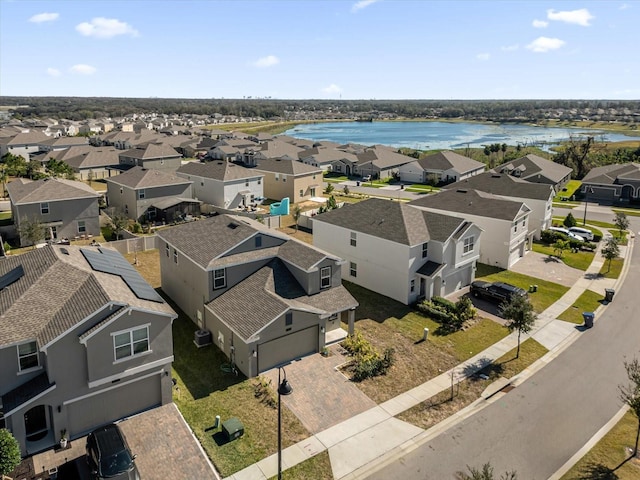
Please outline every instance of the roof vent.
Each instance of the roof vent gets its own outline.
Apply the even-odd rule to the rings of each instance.
[[[69,255],[69,251],[65,248],[60,248],[60,252],[66,255]]]
[[[228,227],[228,228],[232,229],[236,229],[239,225],[235,223],[232,222],[227,225]]]
[[[459,193],[468,193],[468,190],[466,189],[457,189],[456,191]]]

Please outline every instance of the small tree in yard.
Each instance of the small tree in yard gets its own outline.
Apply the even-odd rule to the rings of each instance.
[[[619,238],[622,239],[623,232],[627,230],[629,226],[629,221],[625,213],[621,212],[616,212],[614,220],[614,223],[619,232]]]
[[[638,420],[638,426],[632,458],[638,455],[638,447],[640,436],[640,362],[636,357],[630,362],[624,362],[625,367],[629,381],[629,384],[624,386],[620,386],[620,399],[629,406],[632,412]]]
[[[553,245],[554,253],[560,258],[564,257],[563,256],[563,252],[569,248],[569,242],[560,238],[559,237]]]
[[[7,429],[3,428],[0,431],[0,475],[7,475],[13,471],[21,462],[21,454],[18,442],[12,434]]]
[[[302,213],[300,206],[296,204],[293,208],[291,214],[293,219],[295,223],[295,230],[297,234],[298,228],[298,222]]]
[[[30,219],[26,218],[22,219],[18,228],[18,231],[21,238],[25,240],[28,245],[33,245],[33,249],[37,243],[45,239],[45,228],[42,224],[36,217]]]
[[[618,257],[620,252],[617,240],[613,237],[608,237],[601,251],[602,256],[608,261],[608,265],[607,274],[610,270],[612,260]]]
[[[506,327],[511,332],[518,331],[518,340],[516,358],[519,358],[520,342],[521,334],[530,332],[532,329],[537,317],[530,302],[526,296],[517,295],[513,295],[508,303],[502,303],[502,316],[507,320]]]
[[[466,466],[470,473],[461,472],[456,473],[456,480],[495,480],[494,470],[490,463],[485,463],[481,470],[474,467]],[[512,472],[507,472],[501,476],[499,480],[517,480],[517,475],[515,471],[510,471]]]
[[[563,222],[564,226],[568,228],[574,227],[578,223],[570,211],[567,216],[565,218]]]
[[[111,227],[116,238],[116,240],[120,239],[121,233],[125,230],[128,225],[129,221],[128,217],[121,211],[114,211],[111,216]]]
[[[350,194],[350,190],[348,186],[349,185],[344,185],[343,190],[344,195],[347,196]]]

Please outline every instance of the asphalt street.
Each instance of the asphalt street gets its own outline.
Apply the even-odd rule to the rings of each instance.
[[[604,425],[612,418],[622,405],[618,397],[618,386],[627,381],[623,361],[640,355],[640,314],[637,310],[637,295],[640,278],[640,249],[634,247],[629,271],[623,286],[617,291],[614,300],[603,312],[593,328],[582,332],[580,338],[540,371],[500,399],[428,442],[409,452],[369,477],[373,479],[400,478],[404,479],[439,480],[454,478],[456,471],[466,471],[466,465],[480,467],[487,462],[491,463],[498,475],[509,470],[516,470],[520,479],[545,480],[556,471]],[[612,222],[612,214],[602,207],[595,207],[589,218]],[[640,230],[640,218],[629,217],[633,232]],[[559,209],[554,215],[563,214]]]

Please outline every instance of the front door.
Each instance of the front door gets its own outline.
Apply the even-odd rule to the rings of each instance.
[[[426,282],[424,278],[420,277],[419,294],[419,298],[425,298],[426,290]]]
[[[42,438],[46,435],[48,430],[47,425],[46,405],[39,405],[28,410],[24,415],[26,439],[29,441],[36,441]]]

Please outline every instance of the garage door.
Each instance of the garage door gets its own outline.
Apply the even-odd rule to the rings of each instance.
[[[522,255],[520,254],[522,253],[524,249],[522,245],[519,245],[511,251],[509,255],[509,262],[508,266],[510,267],[516,263],[518,261],[519,261]]]
[[[258,369],[260,373],[273,367],[318,351],[318,325],[308,328],[262,344],[258,346]]]
[[[100,393],[67,405],[69,432],[73,438],[88,432],[94,428],[103,424],[115,421],[161,404],[160,375],[153,376]]]

